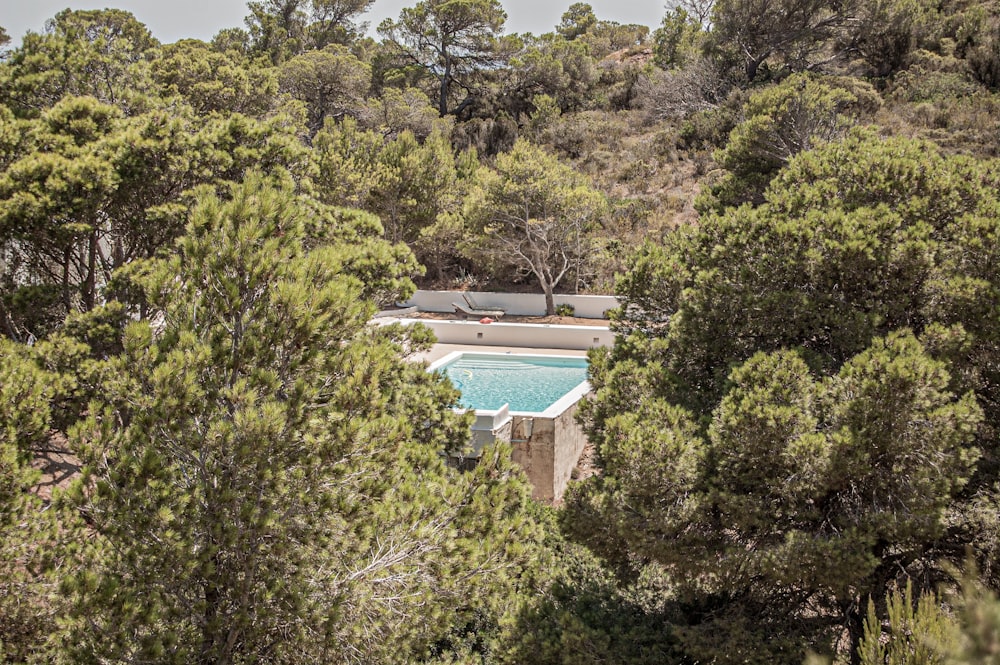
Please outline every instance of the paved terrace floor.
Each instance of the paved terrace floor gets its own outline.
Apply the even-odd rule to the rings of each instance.
[[[587,350],[547,349],[541,348],[453,344],[435,344],[429,351],[417,354],[412,358],[416,361],[424,361],[431,363],[453,352],[463,351],[479,353],[504,353],[512,356],[523,355],[556,355],[578,357],[586,357]]]
[[[587,350],[555,349],[549,348],[498,346],[466,344],[447,344],[437,343],[429,351],[413,356],[413,360],[431,363],[453,352],[462,351],[486,353],[501,353],[513,355],[556,355],[576,357],[586,357]],[[588,319],[576,317],[544,316],[505,316],[500,320],[504,323],[515,323],[565,325],[582,325],[606,328],[610,323],[605,319]],[[410,318],[444,320],[469,320],[452,313],[420,312],[409,315]]]

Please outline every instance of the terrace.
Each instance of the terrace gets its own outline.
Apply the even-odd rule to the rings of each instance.
[[[612,296],[561,296],[558,301],[574,307],[575,317],[545,317],[543,297],[535,295],[475,293],[473,299],[480,307],[504,311],[504,320],[485,323],[465,320],[464,315],[455,313],[453,303],[465,301],[459,292],[438,292],[420,291],[409,301],[400,304],[400,316],[379,319],[428,325],[437,335],[439,343],[415,360],[428,362],[431,370],[435,371],[463,357],[477,358],[488,363],[507,360],[518,366],[538,361],[543,364],[580,364],[588,348],[611,345],[614,339],[603,313],[618,304]],[[525,471],[532,484],[534,498],[549,502],[559,502],[586,446],[586,437],[575,418],[579,402],[590,390],[589,383],[584,380],[576,383],[539,410],[514,410],[507,404],[494,404],[487,408],[472,407],[476,413],[467,455],[459,463],[477,459],[484,446],[496,440],[509,442],[513,450],[513,458]],[[526,382],[526,389],[535,388],[532,383],[544,380],[541,373],[529,373],[516,379]],[[487,381],[505,381],[516,376],[517,372],[490,374]]]

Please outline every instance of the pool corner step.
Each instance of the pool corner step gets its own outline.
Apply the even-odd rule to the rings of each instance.
[[[512,427],[512,418],[509,411],[509,405],[505,404],[499,409],[487,411],[477,409],[471,431],[472,435],[471,440],[473,451],[470,456],[479,457],[483,448],[497,440],[510,442]]]

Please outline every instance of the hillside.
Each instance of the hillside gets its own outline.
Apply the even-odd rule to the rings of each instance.
[[[660,26],[618,24],[575,2],[545,34],[509,34],[499,0],[420,0],[366,34],[367,0],[266,0],[248,3],[246,21],[206,40],[163,42],[127,10],[65,10],[0,57],[0,661],[7,663],[179,663],[564,665],[568,663],[973,664],[996,658],[1000,549],[1000,6],[996,0],[678,0],[667,3]],[[470,421],[454,384],[412,359],[435,343],[427,326],[369,326],[375,312],[408,298],[417,286],[544,294],[550,323],[561,293],[616,293],[613,347],[592,349],[578,421],[589,441],[586,465],[558,507],[539,505],[506,444],[489,445],[474,469],[454,469],[444,459],[468,449]]]

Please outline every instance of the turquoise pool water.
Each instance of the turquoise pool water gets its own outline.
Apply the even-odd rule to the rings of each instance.
[[[587,362],[586,358],[506,357],[501,355],[473,354],[467,353],[437,370],[446,374],[452,382],[462,393],[461,403],[465,408],[488,410],[496,410],[508,403],[510,411],[533,412],[542,413],[550,406],[586,380]]]

